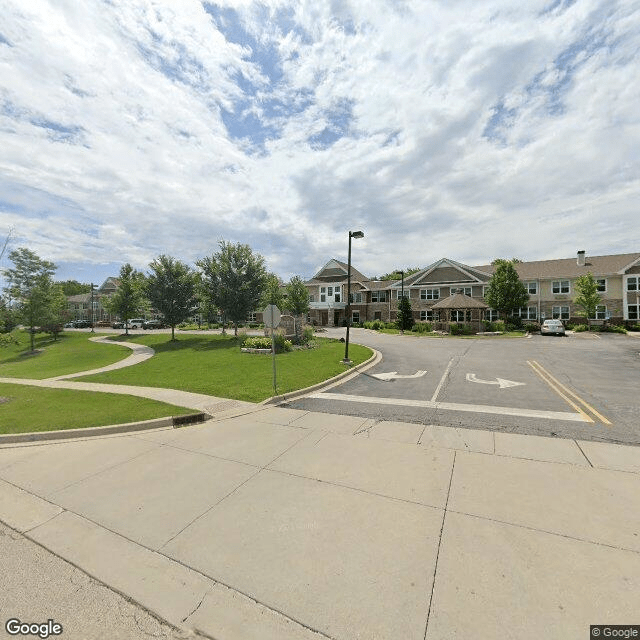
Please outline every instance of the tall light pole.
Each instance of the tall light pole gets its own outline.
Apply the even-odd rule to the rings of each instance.
[[[349,231],[348,254],[348,271],[347,294],[347,308],[346,329],[345,352],[343,363],[349,365],[351,364],[348,353],[349,345],[349,333],[351,321],[351,294],[350,290],[351,282],[351,238],[363,238],[365,234],[361,231]]]
[[[402,269],[399,273],[401,274],[401,305],[404,298],[404,273],[405,273]],[[400,334],[404,335],[404,318],[403,314],[400,313],[400,309],[399,307],[400,325]]]
[[[91,322],[91,332],[94,333],[95,331],[94,326],[95,322],[94,301],[94,285],[95,284],[91,283],[91,316],[90,314]]]

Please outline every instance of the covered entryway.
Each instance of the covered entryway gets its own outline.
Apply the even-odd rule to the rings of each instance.
[[[484,330],[484,325],[485,311],[490,308],[486,303],[456,290],[455,293],[433,305],[432,309],[439,313],[440,319],[436,324],[436,329],[451,332],[451,326],[454,324],[470,326],[474,331],[479,332]]]

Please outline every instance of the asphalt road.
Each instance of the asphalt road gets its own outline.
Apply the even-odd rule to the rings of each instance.
[[[383,359],[379,364],[346,383],[287,404],[292,408],[417,423],[640,445],[640,340],[617,334],[571,334],[564,338],[535,335],[521,339],[442,339],[387,335],[365,330],[351,329],[351,341],[373,347],[382,353]],[[329,330],[328,335],[344,336],[344,330]]]

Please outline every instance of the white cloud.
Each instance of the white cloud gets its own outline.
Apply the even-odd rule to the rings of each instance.
[[[466,262],[485,262],[502,255],[533,259],[573,255],[578,244],[592,254],[637,251],[636,229],[640,130],[637,49],[640,38],[640,10],[627,1],[584,0],[573,4],[542,0],[514,6],[512,2],[332,2],[211,2],[156,0],[67,3],[12,1],[3,10],[0,45],[0,227],[16,226],[16,245],[25,244],[55,262],[108,264],[129,261],[140,267],[162,252],[190,261],[216,250],[220,238],[250,243],[284,278],[297,272],[309,276],[331,256],[345,257],[347,229],[362,228],[366,234],[353,253],[358,268],[373,275],[404,265],[425,265],[444,255]]]

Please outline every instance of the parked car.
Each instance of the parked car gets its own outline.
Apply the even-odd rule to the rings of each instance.
[[[74,328],[88,328],[92,327],[92,325],[91,321],[87,320],[78,320],[73,323]]]
[[[115,321],[117,322],[113,322],[111,326],[115,329],[123,329],[124,327],[124,322],[122,321]]]
[[[74,322],[68,322],[64,324],[64,328],[74,328]]]
[[[142,328],[145,329],[159,329],[164,328],[165,324],[161,321],[156,319],[157,320],[149,320],[144,322]]]
[[[143,318],[135,318],[133,319],[129,319],[127,323],[128,327],[128,328],[133,329],[143,328],[145,321]]]
[[[541,335],[553,335],[566,336],[565,328],[561,320],[555,319],[548,319],[543,321],[540,331]]]

